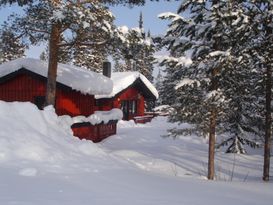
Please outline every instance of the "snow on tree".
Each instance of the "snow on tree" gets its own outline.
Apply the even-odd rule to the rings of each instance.
[[[233,44],[240,42],[235,31],[243,24],[244,17],[241,13],[241,2],[231,1],[213,1],[206,0],[202,1],[192,0],[188,0],[183,2],[178,10],[178,14],[170,13],[160,14],[160,18],[171,20],[167,33],[163,42],[171,53],[171,57],[165,58],[161,63],[171,70],[167,76],[169,84],[168,86],[171,91],[173,101],[171,105],[176,110],[170,118],[171,121],[186,122],[192,123],[195,127],[190,130],[174,130],[173,134],[180,134],[184,132],[196,132],[209,137],[208,179],[214,179],[214,153],[216,132],[220,132],[222,122],[227,122],[229,110],[232,106],[228,88],[225,84],[229,80],[225,74],[229,70],[234,70],[233,64],[239,62],[240,59]]]
[[[158,106],[163,105],[162,100],[161,94],[163,94],[163,90],[164,88],[163,84],[164,78],[162,74],[162,71],[159,69],[158,73],[155,79],[155,87],[159,93],[159,97],[156,102],[156,106]]]
[[[114,51],[111,50],[113,42],[109,41],[102,44],[94,44],[92,47],[87,45],[80,45],[74,46],[70,48],[65,47],[61,47],[59,50],[58,62],[67,64],[71,64],[87,69],[100,73],[102,73],[102,65],[105,60],[110,53]],[[80,35],[87,35],[91,38],[96,40],[93,41],[99,42],[103,42],[105,38],[106,40],[107,38],[107,34],[105,34],[105,31],[98,31],[100,30],[93,31],[92,29],[92,33],[88,33],[88,34],[83,33]],[[48,46],[43,52],[41,58],[43,60],[48,60],[48,53],[49,51]],[[111,23],[111,25],[114,29],[114,26],[112,20],[114,19],[109,19],[109,23]]]
[[[134,71],[138,71],[148,78],[152,83],[153,79],[152,73],[154,68],[153,66],[155,58],[154,59],[155,48],[153,40],[150,34],[146,36],[143,26],[143,18],[141,12],[139,20],[139,26],[135,28],[130,29],[125,26],[119,27],[117,31],[117,35],[119,40],[117,44],[120,52],[115,54],[113,58],[115,62],[115,70],[119,72],[129,70]]]
[[[273,50],[272,46],[273,40],[273,2],[266,0],[252,0],[247,5],[248,11],[248,15],[251,21],[247,22],[251,29],[249,30],[248,35],[251,40],[249,44],[247,44],[247,48],[250,54],[248,59],[251,65],[250,66],[256,65],[257,72],[262,80],[262,84],[256,86],[264,93],[264,108],[262,113],[264,113],[261,118],[264,123],[265,136],[264,139],[264,160],[263,181],[269,181],[270,157],[270,152],[272,137],[271,138],[272,130],[272,119],[271,115],[272,111],[271,105],[272,99],[272,78]],[[255,96],[260,97],[259,92]]]
[[[23,57],[26,47],[20,40],[21,39],[17,38],[11,30],[5,30],[5,29],[0,32],[0,64],[4,62],[5,62],[19,58]]]

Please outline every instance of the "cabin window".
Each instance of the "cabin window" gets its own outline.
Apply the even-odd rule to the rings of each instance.
[[[130,100],[126,101],[121,101],[121,110],[123,111],[124,119],[128,120],[130,114],[131,115],[135,115],[137,112],[137,101],[135,100]]]
[[[132,100],[134,101],[129,101],[129,112],[132,114],[136,114],[137,112],[137,104],[136,100]]]
[[[38,108],[38,109],[42,110],[45,104],[46,99],[45,96],[35,96],[34,99],[34,103]]]
[[[103,104],[99,101],[101,100],[96,99],[95,102],[95,106],[101,106]]]
[[[122,101],[121,104],[121,110],[122,110],[124,114],[128,114],[128,101]]]

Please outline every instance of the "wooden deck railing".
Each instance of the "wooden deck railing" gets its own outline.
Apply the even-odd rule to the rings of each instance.
[[[93,125],[90,123],[89,122],[75,123],[71,126],[73,133],[73,135],[81,139],[91,140],[94,142],[99,142],[108,137],[112,135],[116,134],[116,130],[117,120],[113,120],[111,121],[110,121],[106,124],[100,123],[102,124]]]

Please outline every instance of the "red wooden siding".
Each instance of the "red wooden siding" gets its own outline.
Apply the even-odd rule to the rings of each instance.
[[[76,116],[81,115],[88,116],[94,113],[94,96],[81,94],[79,91],[65,90],[57,89],[56,107],[56,111],[58,115],[63,115],[67,114],[71,116]]]
[[[28,101],[34,103],[35,97],[38,96],[45,96],[46,88],[46,81],[41,78],[36,78],[26,73],[22,73],[17,75],[16,77],[12,78],[5,82],[0,84],[0,99],[8,102],[17,101],[26,102]],[[81,115],[88,116],[94,113],[94,96],[81,94],[79,91],[75,91],[70,88],[61,89],[57,85],[56,100],[56,113],[59,115],[67,115],[74,116]]]
[[[98,108],[99,110],[103,110],[105,111],[110,110],[113,108],[117,108],[121,109],[121,105],[122,101],[136,101],[137,107],[137,112],[133,114],[129,114],[128,119],[128,120],[134,119],[133,118],[136,116],[142,116],[144,115],[145,105],[145,100],[137,88],[131,87],[126,89],[116,96],[115,97],[114,99],[102,99],[98,100],[99,102]],[[127,119],[123,118],[126,120],[127,120]]]
[[[17,101],[22,101],[24,102],[29,101],[33,103],[34,103],[34,96],[41,96],[45,94],[45,85],[38,80],[33,79],[31,76],[25,74],[21,74],[14,78],[13,78],[4,83],[0,83],[0,99],[8,102]]]
[[[75,136],[79,137],[81,139],[91,140],[94,142],[99,142],[111,135],[117,134],[116,133],[116,127],[117,121],[112,121],[106,124],[91,125],[90,123],[77,123],[73,125],[72,124],[72,129]]]

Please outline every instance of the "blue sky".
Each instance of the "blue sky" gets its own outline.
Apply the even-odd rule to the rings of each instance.
[[[144,5],[146,6],[129,8],[127,7],[117,7],[111,8],[111,10],[116,17],[116,25],[120,26],[125,25],[129,27],[137,27],[138,25],[139,15],[141,11],[143,13],[144,23],[144,27],[146,31],[151,30],[152,34],[163,34],[167,27],[167,22],[159,19],[157,17],[160,13],[167,12],[176,12],[181,1],[174,1],[168,2],[164,1],[158,2],[153,2],[149,1]]]
[[[117,26],[121,26],[125,25],[130,28],[138,26],[139,15],[142,11],[144,22],[144,28],[147,32],[150,28],[151,34],[162,34],[166,31],[168,22],[161,20],[157,18],[158,14],[165,12],[176,12],[177,9],[181,1],[173,1],[167,2],[162,0],[159,2],[152,2],[148,1],[144,6],[135,7],[131,8],[120,6],[111,8],[112,12],[116,18],[115,22]],[[36,47],[32,47],[26,52],[27,57],[39,58],[39,56],[43,49],[43,46]],[[14,7],[6,7],[2,9],[1,8],[0,23],[2,23],[12,11],[19,12],[19,9],[14,9]]]

